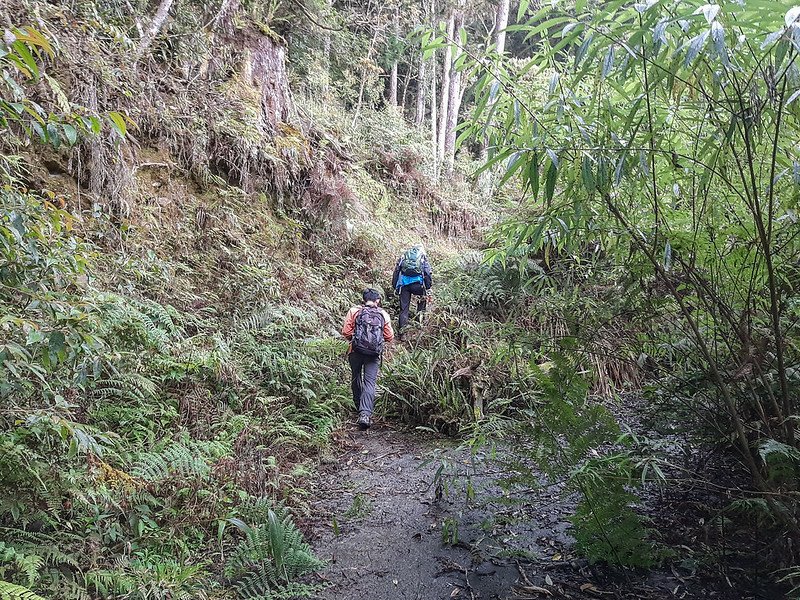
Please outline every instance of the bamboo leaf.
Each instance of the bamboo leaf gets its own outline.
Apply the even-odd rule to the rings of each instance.
[[[527,11],[531,0],[521,0],[517,13],[517,19],[516,17],[517,22],[520,22]]]
[[[526,183],[534,197],[538,196],[540,186],[539,173],[539,153],[535,151],[530,155],[525,175]]]
[[[590,194],[595,191],[595,181],[592,169],[592,162],[590,157],[585,154],[582,160],[581,171],[582,180],[585,190]]]
[[[613,67],[614,61],[614,48],[612,45],[608,50],[603,62],[602,71],[602,78],[605,79],[611,71]]]
[[[12,45],[12,47],[17,54],[22,60],[27,68],[30,72],[29,76],[35,79],[39,79],[39,69],[30,51],[27,46],[23,41],[17,40]]]
[[[720,11],[720,6],[716,4],[707,4],[700,7],[695,10],[694,15],[703,14],[708,24],[713,23]]]
[[[781,29],[773,32],[766,36],[764,40],[761,45],[761,49],[764,50],[782,37],[785,33],[785,29]]]
[[[800,18],[800,6],[795,6],[787,11],[784,19],[786,27],[790,27],[794,25]]]
[[[557,164],[551,161],[547,171],[545,183],[545,199],[548,204],[552,201],[554,194],[558,171]]]
[[[121,137],[125,137],[127,130],[125,119],[123,115],[115,111],[111,111],[107,114],[110,120],[113,127]]]
[[[690,40],[689,47],[684,63],[685,67],[689,65],[699,54],[706,42],[710,34],[710,30],[705,30]]]

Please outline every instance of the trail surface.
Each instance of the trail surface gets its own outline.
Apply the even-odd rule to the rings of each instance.
[[[436,497],[444,494],[443,488],[434,484],[438,464],[427,459],[439,452],[453,460],[458,460],[457,454],[430,440],[422,441],[384,427],[376,427],[368,433],[354,432],[345,441],[346,451],[332,467],[323,498],[317,503],[317,553],[330,562],[323,576],[330,585],[319,598],[376,599],[381,598],[412,599],[453,598],[464,594],[468,598],[471,585],[477,598],[497,597],[503,584],[513,582],[515,576],[509,573],[506,577],[471,577],[468,587],[465,573],[473,568],[473,558],[468,550],[456,540],[457,528],[452,519],[453,506],[451,501]],[[443,544],[443,525],[446,521],[445,536],[449,535],[450,544]]]
[[[385,423],[380,423],[367,433],[349,429],[340,434],[339,455],[324,463],[313,507],[312,544],[318,556],[329,563],[320,575],[326,587],[316,600],[435,600],[455,598],[475,600],[514,600],[554,598],[604,598],[626,600],[776,598],[732,589],[726,582],[679,572],[674,569],[634,572],[593,566],[571,554],[568,518],[574,507],[556,486],[519,494],[513,499],[493,484],[503,467],[482,465],[474,475],[469,454],[454,447],[450,441],[395,430]],[[442,464],[461,475],[457,479],[436,478]],[[471,480],[470,494],[462,485]]]

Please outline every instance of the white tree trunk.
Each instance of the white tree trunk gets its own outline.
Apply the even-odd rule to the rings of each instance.
[[[439,153],[438,152],[438,125],[437,102],[436,52],[432,57],[432,67],[430,97],[431,95],[431,133],[433,168],[434,179],[438,178]]]
[[[417,83],[417,90],[415,112],[415,124],[417,128],[421,128],[424,121],[427,86],[427,63],[422,53],[420,53]]]
[[[505,51],[506,31],[508,24],[510,8],[510,0],[501,0],[497,10],[495,24],[495,49],[498,56],[498,60],[502,60]],[[478,178],[478,186],[481,192],[488,195],[492,193],[493,181],[492,183],[493,175],[490,169],[481,173]],[[488,160],[488,139],[484,138],[481,143],[480,158],[481,162]],[[490,99],[487,108],[487,114],[491,114],[491,109],[496,101],[496,95],[494,99]]]
[[[505,50],[506,34],[506,30],[508,26],[510,7],[510,0],[501,0],[496,16],[496,38],[495,45],[496,51],[499,56],[503,55]]]
[[[439,118],[439,124],[437,138],[437,156],[441,162],[445,154],[445,144],[446,130],[451,82],[450,84],[451,76],[453,51],[452,47],[454,28],[455,16],[452,12],[448,20],[447,31],[447,39],[448,45],[446,46],[443,67],[443,74],[441,86]]]
[[[444,141],[444,151],[443,158],[445,173],[449,175],[453,172],[455,155],[456,133],[458,122],[458,117],[462,96],[461,86],[462,74],[454,67],[463,52],[460,46],[460,39],[457,39],[453,53],[453,66],[451,67],[449,93]],[[463,13],[459,10],[455,19],[454,35],[460,38],[460,33],[463,26]]]
[[[393,61],[390,73],[389,96],[389,104],[394,107],[398,107],[398,61],[396,56]],[[395,41],[394,47],[396,50],[399,36],[399,7],[395,11],[394,31]]]
[[[391,106],[397,107],[398,103],[398,65],[396,61],[395,61],[392,66],[390,74],[389,95],[388,101]]]
[[[168,15],[174,0],[162,0],[150,25],[141,37],[134,56],[134,63],[139,61],[150,46],[160,31]]]

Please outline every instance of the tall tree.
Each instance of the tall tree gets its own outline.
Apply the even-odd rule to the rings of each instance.
[[[161,0],[160,4],[150,25],[144,32],[136,49],[134,57],[134,62],[138,62],[142,57],[154,40],[160,31],[169,14],[170,9],[174,0]]]
[[[462,72],[457,67],[463,52],[461,38],[461,34],[464,29],[464,0],[459,0],[459,4],[453,15],[454,33],[450,45],[454,48],[452,52],[452,63],[450,67],[450,76],[444,136],[442,160],[444,167],[445,173],[449,175],[453,172],[455,155],[456,133],[458,122],[458,118],[462,97]]]
[[[392,53],[392,63],[390,71],[389,96],[388,101],[391,106],[398,107],[398,63],[399,61],[397,48],[398,46],[400,33],[399,12],[399,7],[395,7],[394,16],[394,24],[393,29],[394,33],[390,50]]]
[[[417,89],[415,109],[415,124],[417,128],[421,128],[424,121],[426,105],[427,79],[427,61],[422,53],[419,54],[419,63],[417,77]]]
[[[438,178],[439,165],[438,156],[438,137],[437,90],[437,51],[434,49],[431,56],[430,64],[431,68],[430,79],[430,93],[431,109],[430,116],[431,138],[431,145],[433,165],[433,174],[434,178]],[[432,25],[435,25],[436,13],[436,7],[435,0],[431,0],[431,13]]]
[[[436,136],[437,142],[437,157],[439,161],[443,160],[445,153],[445,144],[446,130],[450,93],[450,82],[451,78],[453,49],[452,44],[455,21],[455,11],[451,11],[448,20],[446,32],[447,45],[445,50],[439,107],[439,121],[438,132]]]
[[[495,50],[498,56],[502,57],[505,51],[506,31],[508,26],[510,7],[510,0],[500,0],[500,3],[497,8],[495,23]]]
[[[506,34],[508,24],[510,8],[510,0],[500,0],[500,4],[497,7],[495,22],[495,32],[494,46],[498,61],[502,59],[505,52]],[[478,187],[486,193],[490,193],[492,185],[492,174],[491,170],[485,170],[478,176]],[[481,143],[480,156],[481,162],[485,162],[488,158],[488,140],[485,136]],[[489,98],[487,114],[491,115],[493,113],[492,108],[497,102],[497,95]],[[493,86],[497,82],[497,78],[493,78]]]

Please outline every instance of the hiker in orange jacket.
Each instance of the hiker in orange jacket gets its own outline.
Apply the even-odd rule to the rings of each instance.
[[[377,379],[381,357],[385,344],[394,340],[394,333],[388,313],[380,307],[381,296],[377,290],[370,288],[363,291],[363,304],[350,309],[345,319],[341,334],[350,341],[348,360],[351,370],[351,388],[355,407],[359,414],[358,423],[360,429],[364,430],[370,427],[375,400]]]

